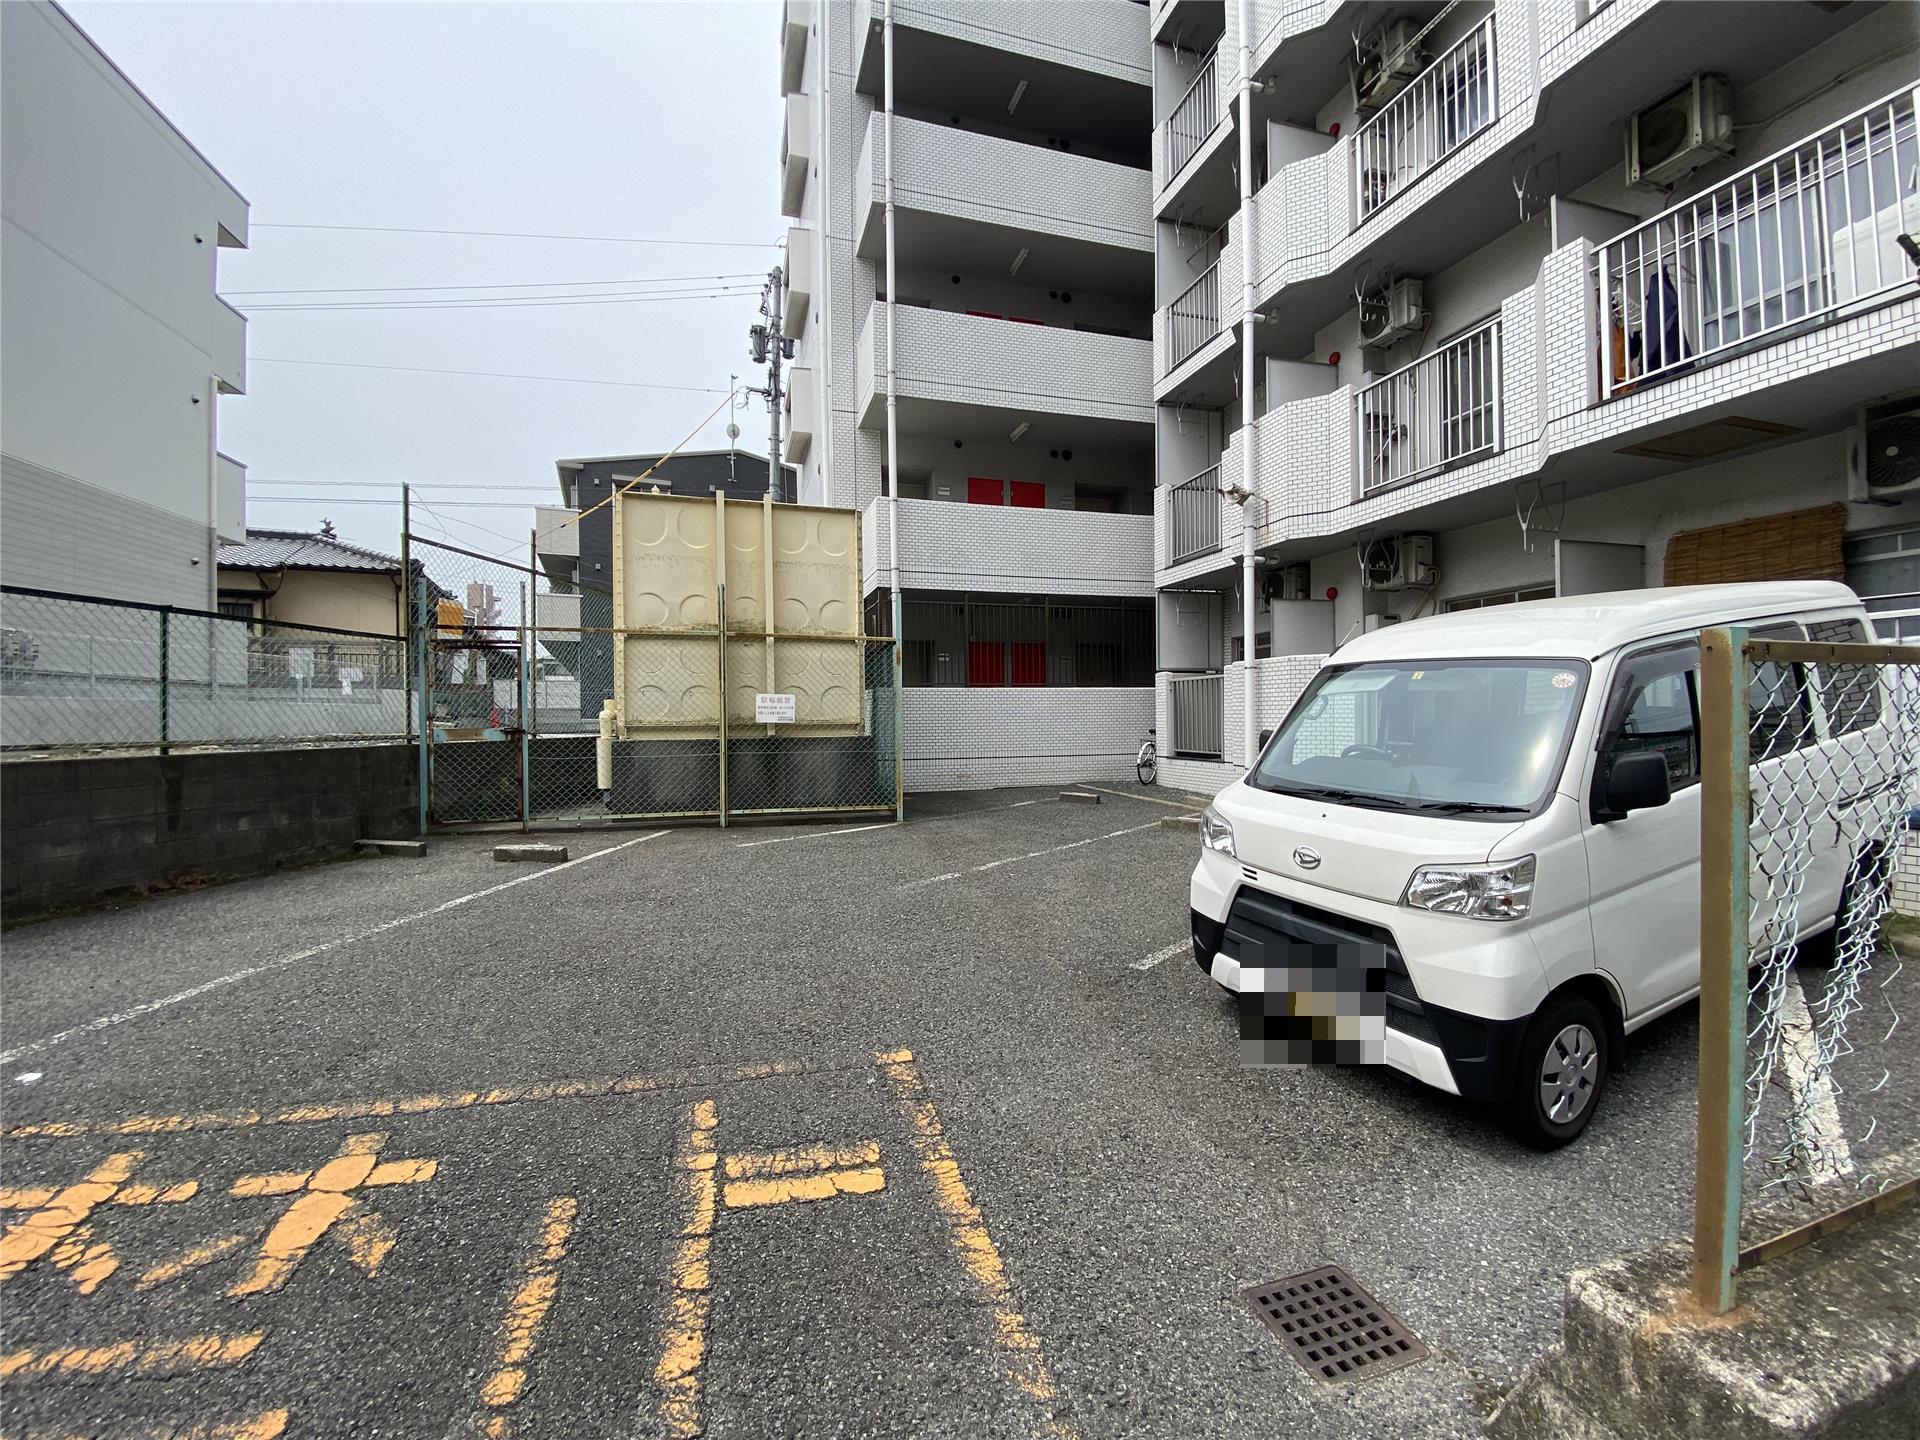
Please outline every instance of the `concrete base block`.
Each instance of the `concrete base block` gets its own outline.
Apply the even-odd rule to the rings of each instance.
[[[1908,1204],[1848,1227],[1741,1275],[1738,1306],[1728,1317],[1706,1317],[1688,1305],[1689,1247],[1682,1241],[1574,1274],[1568,1284],[1564,1339],[1537,1362],[1488,1423],[1492,1440],[1632,1440],[1655,1435],[1683,1440],[1802,1440],[1911,1440],[1920,1411],[1920,1311],[1911,1298],[1920,1287],[1920,1205]]]
[[[543,843],[516,843],[496,845],[492,851],[495,861],[520,861],[544,863],[561,862],[568,860],[568,848],[562,845]]]
[[[425,841],[396,839],[363,839],[357,842],[356,848],[362,851],[403,858],[419,858],[425,855],[427,847]]]
[[[1161,828],[1176,830],[1198,832],[1200,825],[1200,816],[1196,813],[1164,816],[1160,821]]]
[[[1100,804],[1103,797],[1097,792],[1070,790],[1059,792],[1058,799],[1064,802],[1087,804]]]

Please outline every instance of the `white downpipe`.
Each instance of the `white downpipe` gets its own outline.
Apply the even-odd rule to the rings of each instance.
[[[815,155],[820,157],[819,226],[820,246],[816,272],[808,278],[822,302],[814,306],[816,335],[814,341],[820,357],[817,364],[824,380],[840,373],[832,341],[836,305],[830,303],[833,293],[834,222],[832,172],[838,156],[828,152],[832,134],[832,55],[835,43],[833,9],[829,4],[818,7],[819,40],[815,48],[819,72],[820,105],[816,123]],[[829,506],[836,504],[834,456],[835,411],[831,382],[819,387],[821,412],[815,419],[823,431],[816,442],[821,449],[815,466],[820,479],[820,503]],[[799,500],[797,476],[795,499]]]
[[[896,759],[896,819],[904,819],[903,779],[901,775],[903,707],[903,622],[898,505],[901,476],[898,458],[895,313],[897,309],[894,154],[894,0],[885,0],[884,21],[884,216],[887,372],[886,377],[886,430],[890,590]]]
[[[1240,483],[1246,497],[1241,500],[1242,532],[1243,758],[1248,769],[1256,762],[1259,719],[1256,712],[1257,678],[1255,664],[1256,594],[1256,567],[1254,429],[1255,354],[1254,345],[1255,301],[1253,250],[1255,216],[1253,212],[1250,0],[1236,0],[1239,37],[1238,188],[1241,225],[1242,335],[1242,473]]]

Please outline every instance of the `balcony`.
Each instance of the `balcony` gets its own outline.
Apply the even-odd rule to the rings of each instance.
[[[787,372],[786,400],[789,430],[784,460],[796,464],[804,460],[809,453],[818,416],[818,402],[813,368],[806,366],[795,366]]]
[[[1502,449],[1501,364],[1501,323],[1497,316],[1434,351],[1362,388],[1354,398],[1362,491],[1367,496],[1447,468],[1480,459]]]
[[[894,0],[896,65],[905,68],[922,54],[938,54],[950,64],[970,63],[955,53],[954,42],[979,50],[976,63],[988,63],[996,55],[1030,66],[1036,62],[1145,87],[1151,85],[1147,8],[1128,0],[1077,0],[1073,3],[1029,4],[983,4],[978,0]],[[883,0],[868,0],[855,8],[856,69],[861,93],[880,95],[883,63]]]
[[[246,535],[246,465],[222,453],[217,453],[215,529],[221,540],[237,543],[244,540]]]
[[[1170,567],[1196,557],[1218,551],[1221,543],[1221,522],[1220,467],[1216,465],[1178,485],[1169,488],[1167,496],[1167,551],[1163,566]]]
[[[800,218],[812,156],[812,118],[809,98],[804,94],[788,94],[784,102],[784,119],[781,146],[781,213],[790,218]]]
[[[1495,58],[1495,16],[1491,13],[1424,69],[1405,88],[1355,132],[1354,229],[1446,159],[1464,143],[1494,123],[1498,116],[1498,91]]]
[[[1177,298],[1169,305],[1161,327],[1164,352],[1160,375],[1169,375],[1221,333],[1219,297],[1219,264],[1216,260]]]
[[[536,596],[533,623],[541,630],[551,627],[564,630],[578,630],[581,625],[581,596],[577,593],[541,592]],[[578,636],[555,635],[543,638],[542,643],[576,641]]]
[[[579,526],[576,522],[577,512],[570,508],[540,506],[535,508],[536,550],[541,555],[577,559],[579,555]]]
[[[1218,49],[1203,60],[1194,79],[1162,127],[1162,183],[1171,184],[1223,120],[1218,88]]]
[[[790,95],[799,91],[802,85],[806,52],[810,29],[817,12],[817,0],[785,0],[781,33],[780,67],[782,95]]]
[[[1898,241],[1920,230],[1915,93],[1907,89],[1882,100],[1616,237],[1598,250],[1593,279],[1601,324],[1599,389],[1603,402],[1838,321],[1915,292],[1915,266]]]
[[[211,340],[211,369],[218,382],[219,392],[225,394],[244,394],[246,385],[246,344],[247,320],[244,314],[216,295],[216,307],[213,320]]]
[[[785,262],[786,287],[782,321],[783,335],[796,338],[804,333],[809,312],[815,269],[814,231],[794,225],[788,229]]]
[[[904,411],[910,403],[922,422],[932,423],[925,401],[1002,411],[992,424],[1008,419],[1006,412],[1081,417],[1098,425],[1083,426],[1082,443],[1139,444],[1143,433],[1134,427],[1151,425],[1151,341],[900,304],[894,317],[899,353],[896,376]],[[875,429],[882,423],[886,396],[886,328],[889,304],[875,301],[858,337],[860,425]]]
[[[1114,596],[1153,595],[1152,517],[1051,509],[1006,507],[941,500],[902,499],[898,502],[902,588]],[[888,499],[870,501],[863,514],[862,551],[867,590],[886,586],[890,575]]]
[[[1021,280],[1113,293],[1145,288],[1149,281],[1153,240],[1149,211],[1150,173],[1139,168],[896,115],[893,128],[897,243],[904,252],[953,269],[1000,273],[1020,249],[1031,252],[1022,264]],[[884,257],[885,116],[877,113],[871,119],[856,174],[863,177],[869,202],[859,213],[858,253],[873,260]]]

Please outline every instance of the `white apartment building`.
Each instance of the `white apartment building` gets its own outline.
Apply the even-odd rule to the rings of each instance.
[[[1153,0],[1155,568],[1159,637],[1156,712],[1164,780],[1205,791],[1231,780],[1327,654],[1360,630],[1453,608],[1644,585],[1811,576],[1848,579],[1886,613],[1920,605],[1920,271],[1919,6],[1666,0],[1485,0],[1386,4],[1345,0]],[[1243,660],[1243,603],[1251,591],[1255,644]]]
[[[57,5],[18,0],[0,6],[0,210],[5,214],[0,270],[0,571],[9,584],[214,610],[218,603],[217,548],[244,537],[244,467],[219,452],[218,402],[246,384],[246,320],[215,294],[218,250],[247,244],[248,203]]]
[[[781,23],[782,203],[789,218],[785,333],[798,338],[790,382],[788,460],[798,468],[800,502],[861,508],[870,632],[890,627],[896,487],[907,785],[921,789],[1066,780],[1127,771],[1153,720],[1153,265],[1149,9],[1126,0],[994,3],[936,0],[786,0]],[[889,189],[893,205],[893,293],[887,285]],[[896,461],[889,462],[888,404],[892,403]]]

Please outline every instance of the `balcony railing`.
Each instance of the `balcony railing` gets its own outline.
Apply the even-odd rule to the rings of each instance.
[[[1178,756],[1218,759],[1223,755],[1223,727],[1224,673],[1172,676],[1169,681],[1171,719],[1170,754]]]
[[[1440,163],[1458,147],[1493,123],[1498,112],[1494,17],[1492,12],[1435,60],[1360,128],[1355,137],[1356,227]]]
[[[1907,90],[1888,97],[1626,232],[1603,246],[1596,260],[1602,399],[1613,399],[1655,379],[1674,376],[1793,332],[1829,323],[1915,285],[1915,265],[1898,242],[1920,229],[1915,91]]]
[[[1165,334],[1167,348],[1166,373],[1170,373],[1220,333],[1218,261],[1211,265],[1169,306]]]
[[[1355,398],[1363,494],[1370,494],[1502,449],[1500,339],[1498,316],[1360,390]]]
[[[1219,549],[1221,537],[1221,502],[1219,490],[1220,467],[1216,465],[1169,490],[1168,498],[1168,553],[1166,564],[1170,566]]]
[[[1170,183],[1199,149],[1219,122],[1216,51],[1210,53],[1201,64],[1195,78],[1167,119],[1165,134],[1165,157],[1163,182]]]

